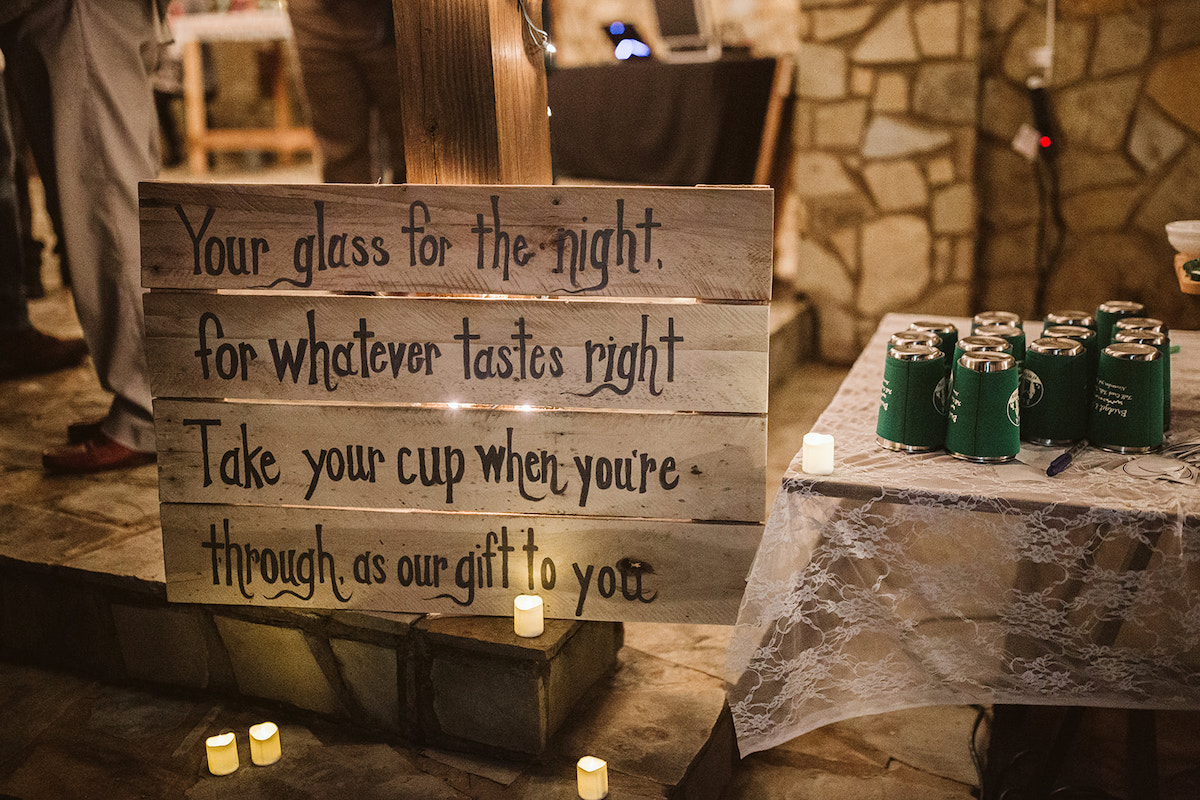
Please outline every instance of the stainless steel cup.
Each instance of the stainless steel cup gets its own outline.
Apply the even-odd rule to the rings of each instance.
[[[953,457],[975,462],[992,463],[1014,460],[1020,449],[1020,416],[1018,394],[1018,376],[1015,359],[1006,352],[967,352],[961,356],[954,369],[954,378],[946,431],[946,448]]]
[[[1109,345],[1101,353],[1090,412],[1088,439],[1094,446],[1120,453],[1145,453],[1159,448],[1163,441],[1163,358],[1156,347],[1144,344],[1120,342]]]

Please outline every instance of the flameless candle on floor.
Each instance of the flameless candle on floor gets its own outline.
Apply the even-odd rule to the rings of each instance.
[[[544,621],[543,602],[539,595],[517,595],[514,601],[514,630],[517,635],[526,638],[532,638],[540,636],[544,631]]]
[[[281,756],[281,744],[277,725],[271,722],[264,722],[249,727],[250,750],[252,761],[255,765],[264,766],[272,764],[279,760]]]
[[[210,737],[206,740],[206,748],[209,771],[214,775],[227,775],[237,770],[239,766],[239,761],[236,738],[234,732],[228,732]]]
[[[585,756],[577,762],[577,784],[579,796],[584,800],[602,800],[608,796],[608,784],[607,765],[604,760],[591,756]]]
[[[821,475],[827,475],[833,473],[834,463],[834,440],[832,435],[809,432],[803,437],[802,460],[802,471],[808,474]]]

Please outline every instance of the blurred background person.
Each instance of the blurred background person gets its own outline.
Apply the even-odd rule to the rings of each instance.
[[[21,229],[16,168],[17,159],[4,82],[0,80],[0,381],[54,371],[79,364],[88,351],[83,339],[60,339],[36,329],[30,321],[24,287],[25,260],[23,234]]]
[[[400,88],[391,0],[288,0],[287,4],[320,157],[323,181],[345,183],[405,182],[405,172]]]
[[[158,169],[158,130],[150,82],[163,31],[154,0],[11,0],[0,4],[0,43],[40,176],[57,188],[75,307],[101,386],[114,395],[109,411],[103,420],[82,422],[68,429],[68,444],[43,452],[43,465],[51,472],[84,473],[135,466],[155,460],[155,447],[140,275],[138,182],[156,177]]]

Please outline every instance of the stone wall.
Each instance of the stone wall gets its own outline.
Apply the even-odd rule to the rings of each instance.
[[[1136,299],[1177,328],[1200,326],[1200,303],[1179,291],[1163,226],[1171,220],[1200,217],[1200,4],[1190,0],[1107,2],[1073,0],[1059,5],[1054,62],[1047,88],[1059,129],[1057,166],[1061,216],[1065,231],[1059,256],[1050,267],[1046,293],[1046,306],[1090,308],[1107,299]],[[1029,74],[1027,49],[1044,43],[1046,4],[1013,0],[987,0],[982,17],[982,97],[978,167],[981,207],[978,304],[985,307],[1008,308],[1028,315],[1033,313],[1039,220],[1045,219],[1034,166],[1011,149],[1012,136],[1031,111],[1025,81]],[[1053,226],[1047,226],[1047,250],[1053,249]],[[1053,185],[1044,169],[1043,183],[1049,196]]]
[[[793,197],[779,226],[796,230],[795,284],[812,298],[817,310],[819,353],[828,361],[849,361],[856,357],[882,315],[892,310],[965,315],[971,306],[976,228],[974,177],[978,83],[979,0],[909,1],[805,0],[794,123]]]
[[[852,361],[881,316],[888,311],[927,309],[949,314],[967,313],[973,276],[975,221],[973,182],[977,85],[978,0],[883,0],[729,0],[714,3],[723,45],[747,45],[755,55],[792,55],[797,61],[794,107],[780,160],[787,172],[778,182],[776,275],[810,297],[817,310],[819,353],[825,360]],[[607,60],[612,56],[601,27],[605,20],[622,17],[653,33],[653,9],[650,0],[554,0],[552,8],[561,66]]]

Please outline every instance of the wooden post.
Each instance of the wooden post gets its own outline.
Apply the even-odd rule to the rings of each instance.
[[[543,49],[528,32],[518,0],[393,0],[405,131],[407,180],[416,184],[551,184],[552,178],[546,81]],[[522,0],[531,20],[540,27],[542,0]]]

